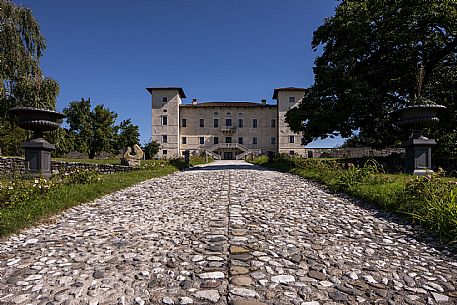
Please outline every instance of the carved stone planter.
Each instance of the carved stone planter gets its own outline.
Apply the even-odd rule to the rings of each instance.
[[[25,151],[26,171],[33,176],[42,176],[49,177],[51,174],[51,151],[55,150],[55,145],[47,142],[43,137],[43,132],[56,130],[60,125],[61,120],[66,117],[59,112],[43,109],[28,107],[17,107],[10,109],[10,113],[16,117],[16,122],[18,126],[24,129],[33,131],[33,138],[29,141],[23,143],[22,146]]]
[[[398,119],[397,125],[402,128],[412,130],[412,133],[410,138],[403,143],[406,149],[405,162],[405,168],[407,173],[411,173],[417,175],[424,175],[428,172],[432,172],[431,165],[431,147],[437,143],[434,139],[429,139],[423,135],[424,129],[435,126],[439,121],[437,114],[441,111],[446,109],[446,107],[441,105],[418,105],[402,108],[392,112],[392,115]]]

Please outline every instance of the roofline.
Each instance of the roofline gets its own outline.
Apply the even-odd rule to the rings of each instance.
[[[178,91],[181,98],[186,98],[185,94],[182,87],[147,87],[146,90],[152,94],[152,91],[155,90],[176,90]]]
[[[287,87],[283,88],[275,88],[274,91],[273,96],[272,98],[276,100],[278,99],[278,95],[279,91],[306,91],[309,89],[305,88]]]
[[[204,105],[207,103],[191,104],[182,104],[178,105],[181,107],[192,108],[207,108],[211,107],[216,108],[222,107],[247,108],[270,107],[277,107],[277,105],[275,104],[266,104],[254,103],[251,105],[242,104],[240,105],[236,105],[236,103],[232,102],[222,102],[221,101],[219,105],[216,105],[210,102],[209,105]],[[227,105],[222,105],[223,103],[227,103]]]

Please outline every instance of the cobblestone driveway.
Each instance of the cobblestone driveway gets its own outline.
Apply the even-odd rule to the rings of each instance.
[[[457,304],[457,259],[444,251],[439,252],[428,244],[415,239],[416,233],[407,225],[375,210],[361,207],[350,200],[335,196],[296,176],[265,170],[240,162],[218,162],[207,166],[148,181],[70,210],[56,218],[55,223],[37,227],[0,242],[0,304],[224,304],[247,305],[276,304]]]

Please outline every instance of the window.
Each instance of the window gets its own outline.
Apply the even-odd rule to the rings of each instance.
[[[226,137],[225,139],[225,143],[232,143],[232,137]]]
[[[230,118],[226,118],[226,126],[232,126],[232,119]]]
[[[213,139],[213,143],[216,144],[220,143],[219,142],[219,138],[218,137],[214,137]]]
[[[252,123],[252,127],[255,128],[259,127],[258,126],[258,120],[257,119],[253,119]]]
[[[296,153],[292,150],[290,151],[289,152],[290,155],[294,155]]]
[[[291,103],[295,103],[295,97],[289,97],[289,102]]]
[[[276,139],[277,138],[273,137],[271,139],[271,144],[276,144]]]
[[[167,135],[163,135],[162,138],[162,142],[164,143],[168,143],[168,140]]]
[[[186,137],[182,137],[182,144],[187,144],[187,138]]]
[[[243,128],[243,119],[238,119],[238,124],[239,128]]]
[[[253,139],[253,143],[251,144],[255,145],[258,144],[257,138],[255,136]]]
[[[181,127],[187,127],[187,120],[183,118],[181,121]]]
[[[200,127],[204,127],[205,123],[204,125],[204,119],[200,119],[199,123]]]
[[[199,142],[202,146],[205,142],[205,138],[204,137],[200,137],[199,140]]]
[[[274,128],[276,127],[276,120],[275,119],[271,119],[271,127]]]
[[[163,104],[164,103],[168,102],[168,98],[167,97],[163,97],[162,100]]]
[[[215,118],[213,123],[214,127],[214,128],[218,128],[219,126],[219,119]]]
[[[308,151],[307,154],[308,152],[307,156],[308,154],[308,158],[313,158],[313,151]]]
[[[167,150],[163,150],[162,153],[163,155],[167,155]]]
[[[295,137],[293,136],[289,136],[289,143],[295,143]]]
[[[165,126],[167,125],[168,121],[168,117],[166,116],[162,116],[162,125]]]
[[[239,137],[238,139],[238,143],[241,144],[243,144],[243,137]]]

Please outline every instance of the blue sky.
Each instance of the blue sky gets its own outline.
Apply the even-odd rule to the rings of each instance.
[[[289,86],[306,87],[313,83],[312,67],[317,54],[311,50],[312,33],[322,22],[324,18],[332,15],[337,4],[336,0],[177,0],[80,0],[76,1],[34,0],[13,0],[18,4],[31,8],[47,41],[47,50],[41,62],[45,75],[55,79],[61,84],[61,93],[58,99],[58,109],[62,110],[70,101],[91,97],[92,104],[103,104],[119,114],[118,122],[127,118],[132,118],[133,123],[140,126],[141,143],[148,141],[151,135],[151,121],[150,96],[144,87],[159,86],[179,86],[184,88],[188,101],[196,97],[201,101],[260,101],[263,97],[273,104],[271,97],[275,87]],[[342,143],[342,139],[331,139],[310,144],[315,147],[332,147]]]

